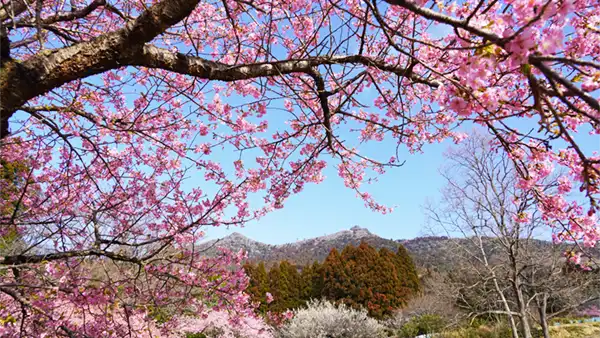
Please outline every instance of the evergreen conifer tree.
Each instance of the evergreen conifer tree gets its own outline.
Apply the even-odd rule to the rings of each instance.
[[[400,266],[400,273],[405,276],[401,278],[404,282],[403,286],[404,285],[411,289],[415,293],[422,291],[421,290],[420,282],[415,264],[405,247],[400,244],[396,252],[397,262],[398,266]]]
[[[297,308],[303,305],[301,298],[301,282],[300,275],[297,270],[296,266],[292,264],[287,261],[282,261],[279,266],[282,278],[282,282],[281,287],[285,288],[285,297],[283,300],[283,306],[287,309],[292,309]]]
[[[267,305],[266,293],[269,292],[269,282],[264,262],[260,262],[256,265],[247,262],[244,266],[245,271],[249,278],[249,284],[246,292],[251,296],[252,302],[256,302],[260,303],[258,310],[259,313],[264,314],[267,312],[268,304]]]
[[[335,301],[342,299],[345,295],[345,289],[343,285],[349,277],[346,274],[344,264],[342,260],[342,257],[337,249],[333,248],[325,260],[323,266],[323,285],[322,296],[328,299]]]
[[[303,267],[300,274],[296,265],[284,260],[273,266],[267,274],[264,263],[256,265],[248,264],[246,270],[251,279],[248,291],[252,296],[253,301],[261,302],[259,310],[262,314],[267,311],[280,312],[304,306],[308,300],[325,298],[331,301],[343,303],[355,308],[364,308],[368,310],[371,317],[382,318],[392,314],[394,310],[405,305],[409,298],[420,290],[419,279],[413,261],[403,246],[399,246],[396,253],[384,248],[378,251],[363,241],[358,247],[347,245],[340,254],[334,247],[321,266],[318,262]],[[272,304],[266,305],[266,292],[271,292],[274,298]]]

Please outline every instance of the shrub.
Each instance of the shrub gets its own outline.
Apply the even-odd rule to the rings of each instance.
[[[185,338],[207,338],[207,336],[203,333],[187,333],[185,336]]]
[[[397,331],[401,328],[413,318],[425,315],[430,315],[437,316],[445,323],[457,322],[462,313],[452,305],[452,301],[445,299],[441,299],[440,296],[433,294],[424,294],[420,296],[410,299],[407,306],[395,312],[392,317],[386,319],[384,325],[389,328]]]
[[[572,324],[581,323],[590,317],[589,315],[585,316],[581,314],[578,316],[560,317],[556,317],[549,320],[549,324],[552,325],[561,324]]]
[[[407,323],[402,326],[399,333],[400,337],[414,337],[420,335],[440,332],[447,325],[444,319],[437,315],[426,314],[411,318]]]
[[[299,309],[294,311],[294,317],[280,329],[279,336],[283,338],[340,338],[344,337],[363,338],[373,338],[382,336],[384,328],[378,321],[368,316],[366,310],[356,310],[343,305],[336,306],[329,302],[324,300],[320,301],[312,300],[307,303],[308,307],[304,309]]]
[[[438,338],[512,338],[512,332],[509,326],[505,323],[501,322],[502,323],[498,323],[486,325],[479,325],[463,327],[452,331],[442,333]]]

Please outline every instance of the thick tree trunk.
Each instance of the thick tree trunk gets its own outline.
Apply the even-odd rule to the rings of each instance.
[[[547,318],[546,312],[547,304],[547,295],[545,294],[544,293],[541,304],[540,305],[538,300],[539,321],[542,329],[542,330],[544,338],[551,338],[549,331],[548,323]]]
[[[513,316],[511,313],[512,312],[509,305],[507,300],[504,295],[499,285],[496,277],[494,272],[492,270],[493,277],[493,281],[495,288],[498,293],[499,297],[500,297],[506,312],[508,313],[508,317],[510,326],[511,327],[512,335],[513,338],[519,338],[517,325]]]
[[[527,314],[527,310],[521,312],[521,314],[520,318],[523,335],[523,337],[528,338],[533,338]]]
[[[8,136],[9,132],[9,127],[8,114],[1,106],[0,108],[0,139],[1,139]]]
[[[7,63],[11,60],[10,55],[10,41],[8,37],[8,33],[5,26],[0,23],[0,72],[2,72],[5,63]],[[8,113],[2,106],[0,101],[0,139],[7,136],[9,131],[8,118],[9,118]],[[0,12],[0,17],[4,16]],[[4,8],[1,10],[5,12]],[[0,98],[1,101],[1,95]]]
[[[527,310],[527,306],[521,289],[521,285],[520,280],[518,276],[514,276],[513,286],[517,299],[518,308],[520,316],[520,320],[523,337],[528,338],[532,338],[531,327],[529,322]]]

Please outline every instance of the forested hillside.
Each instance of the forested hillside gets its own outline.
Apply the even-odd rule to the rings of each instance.
[[[237,232],[218,240],[213,240],[203,243],[200,247],[208,256],[216,253],[218,247],[224,247],[236,251],[243,249],[247,251],[249,260],[253,262],[264,262],[267,266],[285,260],[301,266],[317,261],[322,263],[334,248],[340,252],[349,245],[358,246],[362,241],[378,249],[384,248],[390,250],[395,251],[400,243],[406,249],[417,267],[423,269],[449,270],[463,262],[469,254],[463,249],[472,250],[478,249],[476,245],[470,238],[450,238],[446,236],[432,236],[422,237],[406,240],[393,240],[380,237],[364,228],[355,226],[350,229],[319,237],[280,245],[271,245],[253,240]],[[566,251],[574,247],[566,243],[556,246],[550,242],[542,240],[533,240],[535,250],[557,250]],[[499,245],[493,238],[483,238],[484,244],[492,259]],[[600,251],[596,248],[586,248],[587,252],[596,257],[600,257]]]
[[[395,251],[384,248],[378,250],[364,242],[358,246],[348,245],[341,252],[333,248],[322,264],[316,261],[312,264],[296,265],[285,260],[274,264],[268,271],[263,261],[257,264],[248,263],[243,267],[250,278],[248,291],[252,296],[253,301],[260,302],[259,312],[264,313],[271,312],[282,312],[303,306],[311,299],[324,299],[346,304],[355,309],[366,308],[370,316],[380,318],[391,315],[394,311],[406,305],[410,299],[418,294],[421,289],[417,272],[412,260],[402,245],[398,245]]]

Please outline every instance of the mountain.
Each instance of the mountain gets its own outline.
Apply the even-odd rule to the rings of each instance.
[[[400,244],[404,246],[411,256],[416,266],[422,268],[433,268],[445,270],[464,263],[464,259],[468,259],[468,254],[458,247],[466,248],[473,252],[478,252],[471,239],[463,238],[452,238],[441,236],[420,237],[407,240],[393,240],[380,237],[365,228],[354,226],[348,230],[344,230],[328,235],[280,245],[271,245],[256,241],[236,232],[221,239],[208,241],[200,244],[200,249],[205,251],[207,255],[214,255],[218,247],[223,247],[235,251],[242,249],[248,252],[248,258],[252,261],[276,262],[286,260],[300,265],[309,264],[316,260],[322,262],[333,247],[340,251],[349,244],[357,246],[363,241],[376,248],[387,248],[395,252]],[[490,259],[494,259],[494,251],[499,249],[499,242],[493,238],[483,238],[485,251],[490,255]],[[540,252],[549,252],[555,246],[550,242],[535,239],[533,249]],[[600,251],[596,248],[588,251],[593,257],[600,257]],[[572,246],[564,244],[557,248],[562,251],[573,250]]]
[[[286,244],[276,245],[267,244],[253,240],[239,233],[235,232],[221,239],[208,241],[201,244],[201,250],[205,250],[209,256],[214,254],[219,246],[235,251],[243,249],[247,252],[249,260],[254,261],[276,262],[286,260],[302,265],[318,261],[323,262],[333,247],[340,251],[349,244],[357,246],[363,241],[378,249],[386,248],[395,252],[400,244],[404,246],[412,257],[416,265],[420,267],[430,267],[451,266],[456,263],[456,255],[452,255],[450,251],[455,247],[451,239],[447,237],[423,237],[407,240],[396,240],[386,239],[372,233],[368,229],[357,226],[331,234]]]
[[[221,239],[208,241],[201,244],[201,249],[206,251],[208,255],[213,254],[219,246],[235,251],[242,249],[248,251],[248,258],[253,261],[260,261],[273,262],[283,260],[287,260],[302,265],[314,262],[315,260],[323,261],[333,247],[341,251],[344,247],[350,244],[357,246],[363,241],[377,248],[381,248],[385,247],[393,251],[397,250],[399,243],[396,241],[382,238],[370,232],[368,229],[355,226],[347,230],[345,230],[328,235],[280,245],[273,245],[267,244],[253,240],[237,232],[231,234]]]
[[[452,266],[457,263],[457,257],[451,251],[457,247],[452,241],[455,240],[445,236],[429,236],[427,237],[422,237],[406,240],[397,240],[398,243],[403,245],[412,257],[414,262],[417,267],[434,267],[439,268]]]
[[[213,255],[217,250],[220,247],[226,248],[235,252],[244,249],[248,254],[249,259],[254,260],[268,260],[272,250],[273,250],[278,246],[267,244],[253,240],[237,232],[234,232],[226,237],[201,243],[199,249],[205,251],[208,256]]]

